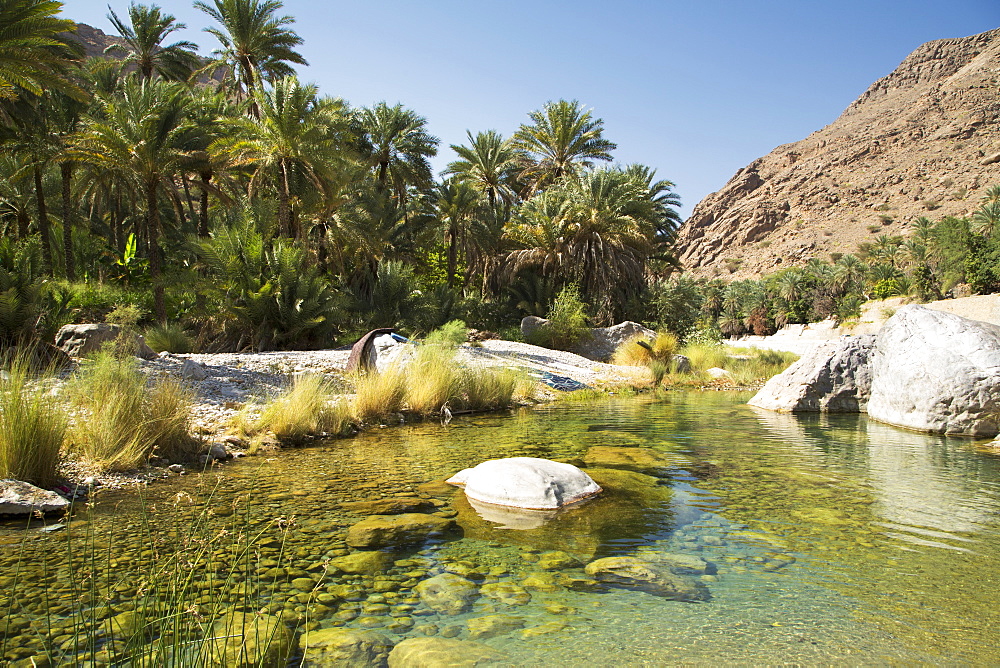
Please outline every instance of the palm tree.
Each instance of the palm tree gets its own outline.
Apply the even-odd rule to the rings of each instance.
[[[273,184],[278,196],[278,228],[281,236],[297,236],[298,231],[293,224],[292,183],[296,176],[304,177],[315,189],[324,190],[330,173],[350,160],[345,147],[349,114],[342,100],[318,99],[315,85],[301,85],[294,76],[276,81],[273,89],[256,91],[254,99],[260,112],[259,120],[247,117],[231,118],[224,122],[228,134],[214,142],[209,149],[224,163],[233,167],[251,167],[255,170],[249,186],[251,196],[265,182]]]
[[[563,180],[560,184],[526,202],[508,231],[508,239],[520,247],[508,254],[509,272],[513,275],[526,268],[536,268],[544,275],[556,274],[566,281],[578,283],[584,297],[597,307],[598,319],[606,321],[618,314],[624,301],[638,294],[645,284],[646,262],[653,251],[660,211],[658,206],[628,172],[616,169],[601,169]]]
[[[215,60],[210,67],[226,66],[234,79],[238,98],[251,97],[262,79],[270,81],[294,75],[294,70],[288,63],[307,65],[306,59],[293,49],[304,41],[292,30],[286,27],[295,21],[291,15],[280,16],[276,13],[284,7],[280,0],[211,0],[211,4],[204,0],[197,0],[193,5],[220,23],[220,27],[211,27],[204,29],[217,39],[222,47],[214,52]],[[250,113],[255,116],[259,110],[251,103]]]
[[[434,214],[443,229],[447,250],[447,282],[449,287],[454,287],[458,258],[458,250],[467,233],[473,217],[480,203],[479,194],[470,182],[452,178],[444,181],[435,188],[433,199]]]
[[[989,200],[984,197],[984,203],[972,216],[973,230],[978,233],[986,237],[991,237],[1000,225],[1000,199]]]
[[[25,93],[39,96],[44,90],[55,89],[84,100],[87,94],[69,77],[69,68],[71,64],[82,59],[83,50],[81,45],[62,34],[74,31],[76,26],[73,21],[57,17],[64,3],[52,0],[3,0],[0,4],[0,98],[13,99]]]
[[[429,134],[426,128],[427,120],[415,112],[398,104],[390,106],[383,101],[370,108],[363,108],[359,113],[358,122],[364,133],[369,144],[367,154],[368,163],[375,171],[376,183],[379,190],[384,192],[391,190],[400,205],[405,207],[407,187],[411,185],[421,188],[428,188],[433,181],[429,158],[436,155],[439,139]]]
[[[160,192],[174,188],[173,178],[187,157],[184,147],[193,128],[186,120],[185,108],[190,99],[183,85],[154,79],[141,81],[129,79],[122,87],[120,96],[102,102],[99,114],[86,123],[79,136],[74,156],[94,169],[115,174],[135,189],[145,206],[145,230],[149,245],[150,273],[154,283],[154,297],[156,316],[161,323],[166,320],[159,239],[162,234],[160,212]]]
[[[149,6],[132,2],[129,7],[128,25],[113,11],[107,16],[121,37],[123,43],[109,46],[104,53],[123,57],[122,66],[135,65],[141,79],[150,79],[155,74],[169,80],[187,80],[193,71],[201,65],[200,60],[195,51],[197,45],[189,41],[179,41],[163,47],[163,42],[170,34],[185,28],[185,24],[177,22],[174,16],[163,13],[158,5]]]
[[[519,169],[518,159],[519,155],[510,142],[505,140],[497,131],[490,130],[474,135],[468,131],[469,146],[451,144],[452,149],[458,154],[459,159],[450,163],[444,171],[445,175],[453,175],[464,181],[471,183],[478,190],[486,195],[491,207],[495,207],[499,199],[510,204],[516,199],[516,176]]]
[[[521,126],[513,137],[513,145],[523,153],[527,164],[520,177],[529,184],[529,192],[533,192],[554,182],[565,175],[576,175],[582,167],[591,168],[595,160],[612,161],[611,153],[618,145],[603,138],[603,120],[596,118],[577,101],[561,100],[547,103],[542,110],[529,112],[530,124]]]

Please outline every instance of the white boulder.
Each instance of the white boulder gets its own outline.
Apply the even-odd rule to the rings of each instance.
[[[582,470],[572,465],[539,458],[523,457],[487,460],[470,469],[464,469],[451,478],[447,482],[464,488],[466,496],[471,500],[503,506],[543,510],[559,508],[585,499],[601,492],[601,488]]]
[[[846,337],[838,341],[819,344],[780,374],[771,378],[765,385],[748,403],[753,406],[770,410],[792,412],[859,412],[865,410],[871,388],[870,358],[875,344],[875,338],[872,334],[856,337]]]
[[[879,332],[872,360],[872,388],[867,410],[870,417],[882,422],[921,431],[978,436],[997,435],[1000,406],[1000,327],[915,305],[902,306]]]
[[[70,504],[68,500],[54,492],[39,488],[26,482],[10,479],[0,480],[0,514],[8,514],[25,515],[37,512],[46,513],[66,510]]]

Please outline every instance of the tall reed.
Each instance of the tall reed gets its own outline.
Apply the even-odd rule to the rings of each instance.
[[[410,411],[422,414],[430,414],[440,412],[443,406],[457,397],[460,387],[460,372],[455,363],[456,350],[448,347],[437,345],[421,345],[406,368],[406,387],[405,402]]]
[[[67,428],[65,409],[61,401],[53,395],[49,383],[53,376],[51,372],[43,372],[39,375],[33,375],[29,358],[19,355],[12,360],[0,382],[0,477],[17,479],[46,487],[55,481],[62,446]]]

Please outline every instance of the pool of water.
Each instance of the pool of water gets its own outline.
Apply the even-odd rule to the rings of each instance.
[[[185,608],[194,617],[222,610],[268,610],[296,630],[342,626],[374,629],[394,641],[428,634],[470,639],[469,621],[494,613],[511,621],[507,630],[476,639],[502,652],[511,665],[662,665],[668,663],[1000,663],[1000,609],[996,604],[1000,565],[1000,456],[974,441],[917,434],[870,422],[862,416],[789,416],[748,408],[745,393],[681,393],[558,405],[501,414],[373,430],[354,438],[247,459],[152,486],[141,495],[99,494],[66,528],[50,533],[10,523],[0,527],[0,577],[5,659],[47,655],[57,663],[129,651],[107,621],[136,608],[165,568],[190,575]],[[482,460],[510,456],[547,457],[598,470],[611,482],[604,497],[545,522],[519,524],[482,517],[464,498],[434,483]],[[339,503],[417,496],[433,501],[439,514],[456,518],[463,535],[395,553],[383,572],[351,576],[329,568],[330,560],[349,554],[343,531],[361,518]],[[708,589],[707,601],[674,601],[634,589],[577,587],[587,561],[622,554],[647,559],[697,557],[708,564],[707,572],[689,574]],[[508,582],[524,587],[531,599],[513,606],[484,596],[457,616],[433,612],[412,591],[421,580],[445,571],[462,574],[477,583]],[[578,563],[545,571],[546,552],[563,551]]]

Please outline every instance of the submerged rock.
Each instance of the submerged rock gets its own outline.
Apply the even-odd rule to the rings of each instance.
[[[864,411],[868,403],[872,383],[871,358],[875,345],[875,335],[864,335],[821,344],[792,364],[783,372],[771,378],[765,385],[748,403],[753,406],[770,410],[793,412],[855,412]]]
[[[556,509],[598,494],[602,490],[587,474],[575,466],[544,459],[527,457],[510,458],[485,461],[473,468],[463,470],[447,481],[452,484],[464,487],[466,496],[472,500],[503,506],[531,509]]]
[[[521,586],[511,582],[499,582],[482,585],[480,592],[486,597],[507,605],[516,606],[527,605],[531,600],[531,594]]]
[[[371,575],[383,572],[392,566],[393,560],[390,555],[380,551],[360,551],[332,559],[329,564],[331,568],[344,573],[353,574]]]
[[[39,488],[26,482],[10,479],[0,480],[0,514],[27,515],[36,512],[47,513],[67,510],[70,504],[68,500],[56,493]]]
[[[212,628],[211,644],[204,649],[210,653],[204,658],[230,668],[249,668],[259,666],[277,666],[286,664],[291,653],[293,638],[292,632],[280,618],[272,615],[236,612],[225,615],[216,621]]]
[[[353,668],[384,668],[387,664],[388,656],[393,647],[392,641],[384,635],[375,631],[340,628],[327,628],[306,632],[299,640],[302,656],[302,668],[334,667]]]
[[[524,618],[520,617],[502,614],[495,614],[471,619],[467,623],[470,638],[474,640],[491,638],[500,635],[506,634],[524,627]]]
[[[368,501],[345,502],[340,504],[340,508],[349,512],[361,515],[392,515],[425,511],[433,508],[434,504],[425,499],[411,497],[409,498],[391,498]]]
[[[637,589],[658,596],[675,600],[690,601],[708,600],[709,596],[708,591],[703,584],[690,578],[675,574],[665,565],[654,563],[630,556],[601,558],[588,564],[585,569],[586,574],[604,583]]]
[[[662,454],[649,448],[639,447],[593,446],[585,453],[584,460],[587,466],[599,467],[654,470],[667,466],[669,462],[668,458]]]
[[[476,585],[472,581],[450,573],[443,573],[423,581],[413,588],[423,603],[438,613],[452,615],[460,614],[470,608],[475,599],[479,597],[479,591]]]
[[[992,436],[998,434],[1000,407],[1000,327],[915,305],[908,305],[900,308],[879,332],[872,362],[872,389],[868,407],[869,416],[879,421],[921,431],[979,436]]]
[[[431,537],[442,535],[456,529],[457,525],[454,520],[433,515],[418,513],[407,513],[394,516],[371,516],[347,529],[345,540],[348,546],[361,549],[379,549],[387,547],[419,543]]]
[[[436,637],[407,638],[394,647],[388,658],[388,668],[470,668],[498,662],[505,658],[505,654],[487,645],[478,642]]]

